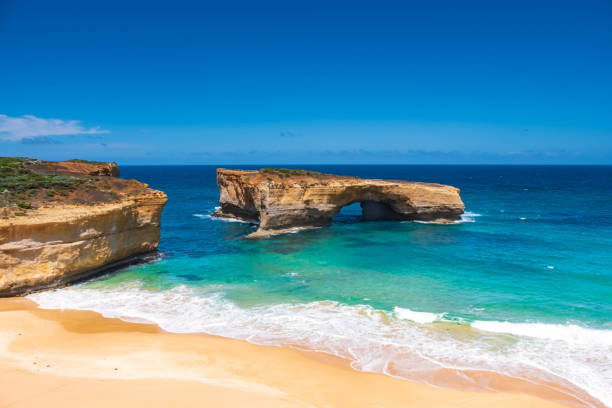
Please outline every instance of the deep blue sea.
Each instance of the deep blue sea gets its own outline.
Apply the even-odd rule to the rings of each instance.
[[[122,166],[122,177],[135,178],[167,193],[169,200],[164,211],[160,259],[152,263],[129,267],[116,273],[64,289],[31,295],[43,307],[62,307],[94,310],[127,320],[153,322],[172,332],[201,332],[248,340],[259,344],[291,346],[327,352],[350,359],[354,368],[443,385],[435,374],[441,370],[456,374],[456,380],[468,384],[474,380],[461,374],[473,370],[498,372],[540,383],[554,382],[584,398],[584,391],[612,407],[612,166],[347,166],[300,166],[318,171],[369,178],[388,178],[449,184],[460,188],[466,211],[461,223],[442,225],[411,222],[361,222],[359,203],[344,208],[329,227],[280,235],[261,240],[244,239],[257,226],[211,218],[219,197],[214,166]],[[258,168],[266,166],[224,166],[231,168]]]

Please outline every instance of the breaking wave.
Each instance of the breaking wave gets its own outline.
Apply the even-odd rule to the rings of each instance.
[[[440,319],[445,313],[438,314],[426,312],[416,312],[406,308],[395,307],[394,310],[396,316],[400,319],[404,319],[419,323],[431,323],[435,321]]]
[[[530,381],[556,383],[573,392],[575,396],[586,398],[584,390],[607,405],[612,405],[612,331],[591,329],[572,325],[561,325],[483,321],[472,322],[471,326],[445,320],[442,313],[418,312],[398,307],[391,312],[376,309],[368,305],[348,305],[332,301],[323,301],[295,304],[279,304],[242,307],[227,299],[219,287],[197,288],[182,285],[163,291],[150,291],[136,282],[102,289],[80,285],[28,295],[42,308],[90,310],[127,321],[155,323],[166,331],[180,333],[205,333],[246,340],[261,345],[290,346],[329,353],[350,360],[352,367],[358,370],[384,373],[397,377],[427,382],[440,369],[493,371]]]

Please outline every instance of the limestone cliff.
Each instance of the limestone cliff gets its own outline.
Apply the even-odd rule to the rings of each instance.
[[[36,290],[59,286],[93,275],[109,268],[129,262],[136,256],[156,251],[160,238],[160,220],[162,211],[167,199],[163,192],[150,189],[144,184],[137,181],[118,178],[119,171],[115,163],[86,162],[78,160],[63,162],[48,162],[29,159],[0,158],[0,194],[0,203],[3,207],[0,212],[0,296],[20,295]]]
[[[459,219],[465,208],[457,188],[440,184],[387,180],[363,179],[291,169],[264,169],[256,171],[217,169],[217,181],[220,192],[220,208],[213,216],[259,221],[259,230],[251,236],[266,235],[297,227],[315,227],[328,224],[343,206],[360,201],[364,220],[416,220],[448,223]]]

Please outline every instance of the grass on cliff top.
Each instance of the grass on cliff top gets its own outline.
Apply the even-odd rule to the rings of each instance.
[[[92,164],[107,164],[107,162],[95,161],[91,161],[80,159],[69,159],[71,160],[67,160],[67,162],[77,163]]]
[[[29,164],[38,164],[40,161],[34,159],[10,157],[0,157],[0,194],[7,190],[11,196],[21,194],[27,192],[34,192],[40,189],[46,189],[60,191],[68,189],[72,189],[84,180],[74,177],[66,176],[44,175],[36,173],[26,167]]]
[[[266,174],[277,174],[281,176],[302,175],[317,175],[322,173],[317,172],[308,170],[300,169],[275,168],[262,168],[259,172]]]

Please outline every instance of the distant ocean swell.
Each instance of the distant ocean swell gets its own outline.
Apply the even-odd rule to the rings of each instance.
[[[180,285],[166,291],[149,291],[136,282],[111,288],[93,289],[83,285],[33,294],[28,297],[44,308],[59,308],[97,311],[107,317],[116,317],[128,321],[155,323],[166,331],[180,333],[205,333],[240,339],[263,345],[286,345],[333,354],[350,360],[352,367],[358,370],[384,373],[397,377],[425,381],[435,372],[441,369],[492,371],[531,381],[553,382],[575,391],[575,396],[581,397],[582,389],[608,406],[612,406],[612,330],[593,329],[570,324],[518,323],[487,321],[464,322],[445,313],[418,312],[398,307],[391,311],[377,310],[368,305],[347,305],[330,301],[324,301],[295,304],[280,304],[252,307],[240,307],[225,297],[221,287],[196,288]]]

